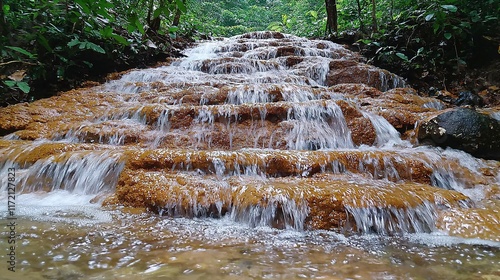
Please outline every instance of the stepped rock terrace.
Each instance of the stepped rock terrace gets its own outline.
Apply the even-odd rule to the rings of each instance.
[[[157,68],[128,71],[114,75],[112,80],[98,86],[72,90],[51,98],[0,108],[0,175],[15,167],[18,197],[30,197],[24,203],[64,192],[68,197],[84,197],[86,207],[93,205],[103,209],[119,209],[124,216],[130,208],[146,209],[156,215],[178,221],[226,220],[258,231],[267,228],[293,232],[341,234],[351,238],[373,234],[380,236],[401,236],[412,233],[440,234],[500,242],[500,162],[480,159],[461,151],[421,146],[416,141],[415,124],[446,109],[447,105],[436,99],[417,95],[413,89],[406,87],[403,79],[387,71],[363,63],[359,55],[331,42],[306,39],[274,32],[256,32],[217,41],[202,42],[185,52],[186,58],[171,59]]]

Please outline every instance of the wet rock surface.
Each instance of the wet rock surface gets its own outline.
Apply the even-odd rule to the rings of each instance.
[[[419,124],[418,133],[418,139],[423,142],[430,141],[438,146],[447,147],[463,150],[475,156],[490,159],[500,160],[500,121],[469,108],[458,108],[443,112],[436,116]]]
[[[310,40],[274,32],[257,32],[218,41],[203,42],[186,52],[186,58],[169,60],[158,68],[120,72],[103,85],[73,90],[50,98],[0,109],[0,159],[19,168],[18,188],[23,192],[50,192],[60,189],[95,196],[93,200],[108,205],[121,205],[146,208],[161,215],[193,217],[229,217],[235,221],[250,225],[303,230],[325,229],[346,232],[393,234],[443,230],[452,234],[496,240],[498,222],[485,221],[494,207],[483,207],[499,199],[494,189],[499,185],[499,162],[483,160],[462,152],[413,145],[424,130],[424,121],[446,113],[447,104],[436,98],[418,96],[412,88],[404,88],[404,81],[392,73],[361,63],[359,55],[331,42]],[[500,138],[496,136],[490,141],[476,141],[478,149],[469,152],[475,155],[492,154]],[[477,225],[491,229],[480,233],[460,230],[460,221],[471,220],[477,215]],[[464,123],[460,118],[445,117],[460,134]],[[493,125],[476,116],[481,123],[478,127]],[[417,133],[415,123],[422,123]],[[468,217],[459,217],[461,212],[466,212]],[[441,130],[428,128],[427,133]],[[474,136],[477,130],[467,130]],[[472,145],[469,140],[460,145]]]

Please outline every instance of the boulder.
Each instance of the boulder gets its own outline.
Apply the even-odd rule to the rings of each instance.
[[[458,99],[454,101],[454,104],[458,106],[483,106],[484,103],[482,98],[478,95],[469,91],[464,91],[459,93],[459,95]]]
[[[442,147],[449,147],[466,151],[474,156],[489,159],[500,160],[500,121],[469,108],[458,108],[445,111],[419,124],[417,134],[418,140],[422,143],[430,143]]]

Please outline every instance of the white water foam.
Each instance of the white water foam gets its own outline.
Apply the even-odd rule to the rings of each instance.
[[[312,150],[325,149],[348,148],[353,148],[354,144],[352,140],[349,128],[348,128],[343,114],[339,106],[334,102],[327,102],[323,105],[318,103],[305,103],[294,105],[288,112],[287,121],[293,125],[286,138],[289,150]]]
[[[388,147],[402,144],[402,141],[400,137],[400,133],[384,118],[376,114],[364,111],[361,111],[364,117],[368,118],[371,122],[376,132],[376,139],[374,144],[378,147],[382,147],[383,146]]]
[[[40,221],[59,223],[68,223],[80,225],[90,225],[98,223],[110,222],[112,219],[110,212],[103,209],[99,203],[92,203],[96,195],[85,195],[72,193],[64,190],[59,190],[48,193],[37,192],[33,193],[16,194],[15,201],[15,214],[17,218],[21,218]],[[4,219],[7,215],[7,198],[0,196],[1,211]]]

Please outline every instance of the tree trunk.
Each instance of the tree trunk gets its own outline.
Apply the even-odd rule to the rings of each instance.
[[[362,14],[362,10],[360,0],[356,0],[357,5],[358,19],[359,17],[360,26],[360,30],[363,31],[364,31],[364,24]]]
[[[180,9],[178,8],[176,8],[176,12],[172,23],[172,26],[178,26],[180,22],[180,18],[182,13]],[[186,0],[183,0],[183,3],[186,4]]]
[[[330,34],[336,33],[338,31],[337,6],[336,0],[325,0],[327,16],[327,32]]]
[[[377,32],[378,30],[376,14],[376,0],[372,0],[372,20],[373,32]]]
[[[149,26],[151,23],[154,6],[154,0],[149,0],[149,5],[147,15],[146,21]]]

